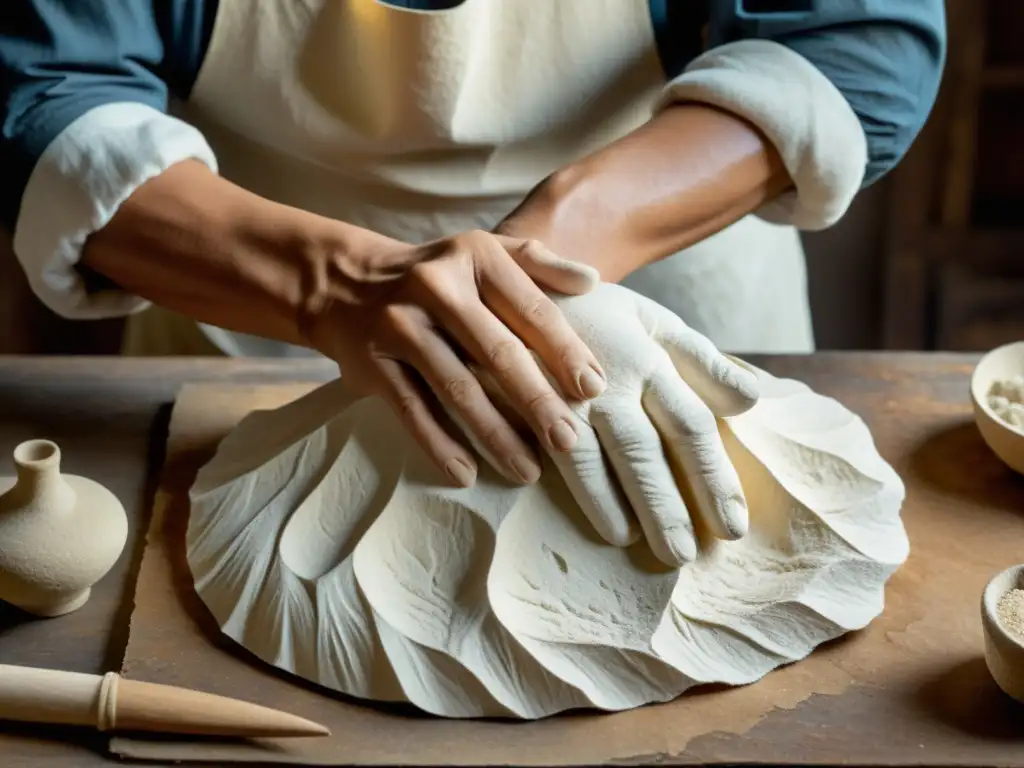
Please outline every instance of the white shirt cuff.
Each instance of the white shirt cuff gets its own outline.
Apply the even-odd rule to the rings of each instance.
[[[88,292],[76,268],[86,239],[108,223],[120,206],[140,185],[177,163],[189,159],[198,159],[217,172],[216,156],[201,133],[186,123],[140,103],[111,103],[91,109],[64,129],[49,145],[36,164],[25,188],[14,234],[14,249],[33,291],[48,308],[67,319],[93,319],[124,316],[149,307],[148,301],[121,291]]]
[[[742,40],[711,49],[693,61],[682,74],[667,84],[656,109],[687,101],[708,104],[735,114],[759,128],[776,148],[796,187],[762,207],[755,214],[772,223],[792,225],[805,230],[825,229],[840,220],[862,186],[867,162],[867,141],[859,119],[841,92],[808,59],[778,43],[763,40]]]

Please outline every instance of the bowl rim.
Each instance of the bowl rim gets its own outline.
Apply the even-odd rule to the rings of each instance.
[[[1001,428],[1013,434],[1024,438],[1024,429],[1007,423],[1000,418],[988,405],[986,392],[978,392],[982,382],[978,372],[988,360],[998,354],[1015,347],[1024,347],[1024,340],[1004,344],[996,347],[983,354],[974,366],[970,376],[969,386],[971,398],[975,405],[992,421]]]
[[[1004,627],[998,616],[998,602],[1002,595],[1014,588],[1024,588],[1024,563],[1007,567],[993,576],[986,585],[982,594],[982,609],[987,620],[985,624],[986,630],[998,634],[1001,639],[1024,651],[1024,640],[1015,636]]]

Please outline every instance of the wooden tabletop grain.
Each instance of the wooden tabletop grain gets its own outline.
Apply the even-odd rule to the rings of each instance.
[[[94,588],[90,603],[75,613],[52,620],[33,619],[0,603],[0,662],[95,673],[118,669],[126,641],[135,574],[160,466],[169,412],[179,387],[189,381],[247,382],[326,381],[336,374],[334,367],[324,361],[128,358],[0,358],[0,474],[12,474],[10,451],[23,439],[46,437],[61,445],[64,471],[90,476],[115,491],[129,512],[129,546],[111,573]],[[776,375],[797,378],[824,394],[861,403],[861,414],[869,423],[882,414],[869,411],[891,406],[893,398],[914,396],[914,413],[943,412],[966,401],[968,378],[976,359],[973,355],[901,353],[821,353],[809,356],[751,357],[747,358]],[[110,765],[116,761],[105,754],[106,738],[90,732],[13,724],[0,726],[0,766],[6,768]]]

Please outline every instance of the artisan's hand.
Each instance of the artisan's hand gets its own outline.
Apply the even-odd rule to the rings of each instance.
[[[307,334],[314,347],[338,362],[343,375],[356,393],[380,395],[390,404],[434,462],[458,485],[472,485],[477,472],[474,458],[437,416],[437,401],[462,430],[475,449],[512,483],[532,483],[540,475],[540,465],[534,453],[495,406],[469,367],[474,364],[498,382],[515,412],[524,418],[547,451],[558,456],[576,446],[575,417],[567,402],[596,397],[606,386],[601,366],[539,284],[559,293],[582,294],[599,283],[594,269],[559,259],[537,243],[472,231],[416,247],[381,237],[374,247],[346,252],[331,262],[321,305],[312,307]],[[553,377],[557,390],[537,362],[538,358]]]
[[[746,534],[749,512],[737,473],[725,449],[715,418],[736,415],[752,408],[758,398],[757,376],[719,351],[709,340],[686,325],[677,315],[626,288],[604,283],[588,295],[556,299],[570,324],[594,351],[608,375],[608,391],[592,401],[575,406],[579,440],[570,452],[550,454],[578,503],[600,535],[612,544],[625,545],[638,538],[637,521],[654,554],[668,565],[678,565],[694,559],[698,550],[691,513],[699,515],[713,537],[733,540]],[[697,509],[689,511],[677,483],[689,484]],[[612,468],[606,467],[602,454],[606,455]]]

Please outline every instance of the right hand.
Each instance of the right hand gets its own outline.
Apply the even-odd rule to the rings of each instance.
[[[740,480],[722,439],[718,420],[746,412],[758,402],[759,390],[757,375],[659,304],[616,284],[605,284],[583,296],[555,297],[568,322],[599,356],[610,383],[605,394],[573,406],[579,440],[572,450],[550,455],[581,510],[602,538],[613,545],[627,546],[643,536],[655,556],[669,566],[676,567],[697,558],[700,528],[713,538],[732,541],[745,535],[748,527],[748,505]],[[487,388],[496,388],[481,375]]]
[[[605,389],[605,377],[599,363],[543,289],[578,295],[591,291],[601,282],[595,269],[557,257],[538,243],[475,230],[416,246],[381,237],[357,254],[342,254],[332,261],[323,292],[307,318],[306,333],[314,348],[335,360],[355,394],[380,396],[388,402],[427,454],[455,485],[466,487],[474,483],[478,467],[472,454],[437,418],[437,404],[456,422],[476,451],[513,484],[536,482],[541,470],[538,458],[488,396],[471,368],[478,368],[494,379],[549,454],[569,451],[577,444],[576,419],[565,398],[578,401],[594,398]],[[557,392],[536,361],[540,359],[562,392]]]
[[[724,354],[712,342],[666,308],[620,285],[606,284],[585,296],[556,298],[569,323],[600,356],[611,386],[599,397],[577,406],[579,442],[569,453],[551,455],[574,496],[597,531],[612,544],[625,545],[644,535],[655,556],[672,567],[694,560],[698,553],[697,519],[712,537],[732,541],[746,535],[749,509],[739,476],[725,447],[717,420],[743,413],[755,406],[760,392],[757,376],[739,361]],[[690,508],[679,485],[688,486],[693,504]]]

